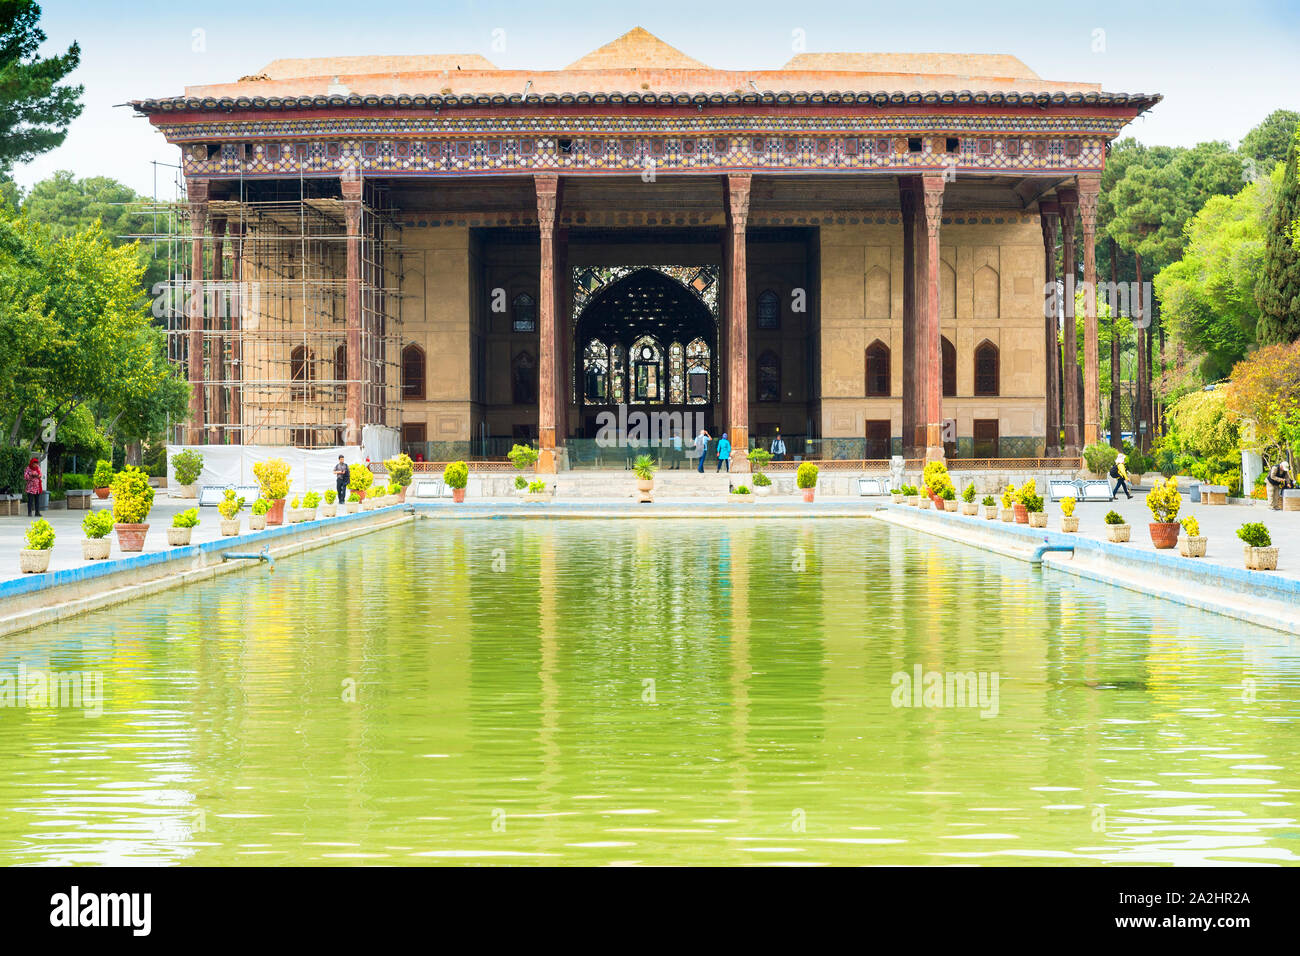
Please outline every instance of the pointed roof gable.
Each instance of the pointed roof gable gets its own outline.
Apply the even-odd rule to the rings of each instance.
[[[587,54],[568,66],[565,70],[619,70],[633,68],[679,69],[709,69],[705,64],[683,53],[640,27],[636,27],[609,43]]]

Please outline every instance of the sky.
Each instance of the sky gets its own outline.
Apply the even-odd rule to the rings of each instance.
[[[84,109],[62,146],[13,171],[22,188],[65,168],[79,177],[110,175],[146,196],[173,199],[178,152],[124,104],[128,100],[181,94],[187,85],[232,81],[282,57],[479,52],[501,68],[558,69],[638,25],[711,67],[726,69],[773,69],[787,62],[801,42],[807,51],[1013,53],[1044,78],[1099,83],[1108,91],[1164,94],[1166,100],[1127,129],[1142,142],[1188,146],[1204,140],[1226,140],[1232,144],[1277,107],[1300,111],[1300,0],[1270,0],[1060,3],[1055,0],[899,3],[747,0],[656,0],[652,3],[506,2],[384,0],[372,3],[286,0],[225,0],[221,3],[45,0],[42,4],[47,55],[79,42],[83,59],[72,79],[85,86]]]

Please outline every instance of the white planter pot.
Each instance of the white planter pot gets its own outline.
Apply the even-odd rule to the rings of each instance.
[[[197,499],[197,484],[191,484],[189,485],[178,485],[179,497],[183,499]]]
[[[345,506],[345,510],[347,514],[356,514],[360,509],[360,502],[347,502]]]
[[[1079,525],[1079,516],[1075,515],[1071,516],[1062,515],[1061,520],[1061,531],[1067,533],[1077,533]]]
[[[235,536],[240,534],[241,520],[237,517],[233,519],[228,519],[222,518],[220,524],[222,536]]]
[[[1131,526],[1127,524],[1115,525],[1107,525],[1108,535],[1108,539],[1113,543],[1124,543],[1130,541],[1131,530]]]
[[[1178,540],[1178,549],[1181,556],[1192,558],[1205,557],[1207,550],[1208,536],[1193,536],[1181,535]]]
[[[168,541],[170,546],[188,546],[191,542],[192,528],[188,527],[183,528],[173,527],[169,527],[167,530]]]
[[[1030,512],[1028,516],[1029,520],[1029,525],[1034,528],[1047,528],[1047,514],[1044,512]]]
[[[755,484],[752,488],[752,494],[761,497],[769,496],[772,491],[772,485],[759,485]]]
[[[1244,546],[1246,568],[1253,570],[1276,570],[1277,566],[1279,549],[1275,547],[1258,547]]]
[[[266,514],[261,515],[250,515],[249,522],[249,527],[250,531],[256,531],[265,530],[266,526]]]
[[[103,560],[109,557],[111,550],[111,537],[92,539],[82,539],[82,551],[84,560]]]
[[[336,517],[338,504],[325,504],[320,507],[320,511],[321,517],[328,518]]]
[[[984,506],[984,517],[988,520],[996,520],[998,516],[998,507],[994,505],[992,506]]]
[[[52,549],[38,550],[23,549],[19,551],[20,570],[24,573],[45,573],[48,569],[52,555]]]

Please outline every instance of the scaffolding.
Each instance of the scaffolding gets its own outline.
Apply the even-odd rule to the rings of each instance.
[[[233,198],[210,197],[206,203],[143,203],[135,211],[154,225],[154,231],[126,237],[153,243],[160,261],[159,243],[165,243],[169,277],[153,287],[155,316],[166,327],[169,357],[192,383],[192,342],[201,341],[203,415],[197,429],[200,443],[278,445],[317,448],[343,444],[353,425],[357,436],[367,424],[401,429],[401,292],[404,269],[399,227],[386,207],[383,189],[366,184],[360,205],[357,290],[360,303],[360,368],[349,373],[347,308],[348,202],[319,183],[297,182],[297,197],[281,198],[285,182],[247,194],[243,183],[232,184]],[[203,281],[196,290],[192,260],[197,226],[202,226]],[[348,421],[348,390],[354,384],[360,396],[360,421]],[[188,425],[177,425],[171,438],[179,442],[193,441]],[[192,309],[196,296],[201,296],[201,334]]]

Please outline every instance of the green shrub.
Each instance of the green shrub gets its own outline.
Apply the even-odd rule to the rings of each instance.
[[[127,466],[113,477],[111,485],[113,500],[113,510],[115,521],[120,524],[139,524],[145,522],[151,510],[155,490],[149,485],[149,478],[142,470],[133,466]]]
[[[521,475],[517,475],[514,480],[515,489],[522,490],[528,487],[528,481]]]
[[[350,503],[359,503],[361,500],[360,494],[355,491],[349,493],[347,501]]]
[[[304,496],[303,503],[303,507],[310,510],[317,508],[320,504],[322,499],[319,493],[313,491],[308,493]]]
[[[410,484],[413,476],[414,464],[411,458],[405,452],[384,461],[391,483],[404,487]]]
[[[334,488],[327,488],[324,494],[324,500],[327,505],[332,505],[336,504],[338,496]]]
[[[101,488],[110,487],[114,476],[111,462],[104,460],[99,460],[96,464],[92,479],[92,486],[95,488]]]
[[[202,454],[192,449],[188,449],[174,456],[172,463],[174,474],[177,482],[183,486],[193,485],[198,479],[203,467],[204,459]]]
[[[507,456],[517,470],[523,471],[534,466],[539,458],[539,451],[528,445],[514,444]]]
[[[1036,479],[1031,478],[1022,485],[1015,495],[1016,500],[1027,508],[1032,500],[1038,498],[1041,508],[1041,500],[1036,493]]]
[[[28,550],[34,550],[43,551],[52,549],[55,539],[55,533],[49,522],[42,517],[31,524],[25,535]]]
[[[810,489],[815,488],[817,481],[819,469],[814,463],[804,461],[798,468],[796,474],[796,484],[799,489]]]
[[[952,501],[956,500],[956,494],[954,489],[951,484],[942,487],[937,493],[937,494],[941,500],[948,501]]]
[[[300,500],[296,495],[289,503],[289,509],[297,510],[300,506]]]
[[[633,467],[633,471],[638,480],[647,481],[653,480],[655,472],[655,463],[653,458],[649,455],[639,455],[635,461]]]
[[[974,502],[976,495],[976,491],[974,481],[968,483],[962,494],[963,501],[970,503]]]
[[[1026,508],[1027,512],[1034,513],[1039,513],[1043,511],[1044,503],[1044,499],[1035,493],[1030,493],[1022,496],[1021,502]]]
[[[265,516],[269,511],[272,505],[264,498],[258,498],[253,504],[251,508],[252,514],[256,516]]]
[[[1015,502],[1017,493],[1014,484],[1008,484],[1004,490],[1001,497],[1003,507],[1007,509],[1011,509]]]
[[[351,464],[349,468],[349,477],[348,488],[354,491],[364,492],[369,490],[374,483],[374,476],[368,467],[363,464]]]
[[[196,526],[200,523],[199,513],[197,508],[192,508],[179,512],[173,516],[172,525],[175,528],[192,528]]]
[[[461,460],[446,464],[443,474],[444,484],[453,489],[464,489],[467,485],[469,473],[467,464]]]
[[[1108,444],[1098,442],[1087,446],[1083,450],[1083,456],[1088,469],[1095,474],[1103,475],[1108,474],[1111,467],[1115,462],[1119,452]]]
[[[761,472],[756,472],[753,476],[753,485],[760,487],[768,487],[772,485],[772,481],[768,476]]]
[[[1247,545],[1253,547],[1271,547],[1271,537],[1265,525],[1260,522],[1250,522],[1242,525],[1236,532],[1238,537]]]
[[[112,513],[107,509],[88,511],[83,518],[82,525],[83,531],[88,539],[101,539],[107,536],[112,530],[114,521]]]
[[[748,452],[747,457],[753,470],[757,473],[761,473],[766,466],[770,463],[772,456],[769,451],[759,448],[754,448]]]
[[[940,495],[944,488],[954,488],[945,463],[941,461],[932,461],[924,466],[922,478],[923,484],[935,494]]]
[[[1109,525],[1122,525],[1126,523],[1124,518],[1117,512],[1111,509],[1104,517],[1104,522]]]
[[[1181,497],[1179,493],[1176,479],[1171,477],[1158,483],[1146,496],[1146,503],[1150,511],[1154,522],[1167,523],[1175,521],[1181,506]]]
[[[542,478],[528,483],[527,489],[530,494],[543,494],[546,490],[546,482]]]
[[[284,498],[288,495],[290,466],[282,459],[275,458],[262,462],[254,463],[253,469],[262,497],[273,502]]]
[[[23,491],[23,475],[27,462],[27,457],[19,447],[7,446],[0,449],[0,493],[9,494],[17,494]]]
[[[732,489],[730,493],[738,495],[747,495],[751,494],[751,489],[743,484]]]
[[[918,496],[919,494],[919,490],[916,485],[908,484],[904,484],[900,490],[903,495],[911,497]]]
[[[1180,522],[1183,530],[1188,537],[1198,537],[1200,530],[1198,521],[1194,516],[1186,515]]]
[[[992,495],[986,495],[982,500],[982,505],[986,507],[991,507],[996,505],[996,501]]]
[[[236,492],[232,489],[227,489],[224,493],[223,499],[218,506],[218,510],[222,517],[228,520],[235,520],[243,508],[246,500],[242,497],[236,497]]]
[[[61,477],[61,485],[64,490],[87,490],[92,488],[90,476],[76,473],[64,473]]]

